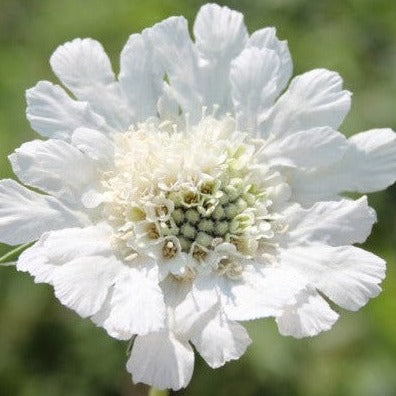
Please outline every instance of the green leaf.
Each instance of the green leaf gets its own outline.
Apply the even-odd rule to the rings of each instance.
[[[0,265],[3,266],[8,266],[15,265],[15,261],[19,258],[20,254],[28,248],[33,245],[33,241],[19,246],[8,252],[1,257],[0,258]]]

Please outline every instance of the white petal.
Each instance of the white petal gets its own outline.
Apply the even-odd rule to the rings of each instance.
[[[225,305],[225,311],[229,319],[236,320],[248,320],[270,316],[274,316],[281,311],[285,304],[290,304],[295,301],[297,293],[306,286],[305,282],[297,276],[291,272],[289,273],[283,269],[274,267],[262,271],[263,275],[259,276],[256,271],[250,273],[245,275],[245,284],[232,287],[231,293],[230,297]]]
[[[393,184],[396,180],[396,133],[390,129],[374,129],[368,131],[362,132],[352,136],[349,140],[354,148],[345,155],[346,166],[349,166],[350,179],[354,184],[352,187],[354,191],[363,192],[372,192],[382,190]]]
[[[123,267],[113,254],[110,244],[111,229],[105,224],[83,228],[65,229],[44,234],[36,244],[21,254],[17,264],[18,270],[28,272],[35,277],[35,282],[44,282],[52,284],[55,290],[55,294],[61,302],[84,317],[92,316],[100,309],[106,298],[110,287],[114,284],[118,275]]]
[[[51,283],[54,287],[56,297],[60,300],[61,303],[77,312],[81,317],[88,317],[95,314],[101,307],[104,302],[110,287],[114,284],[122,266],[115,257],[91,256],[77,258],[64,265],[55,268],[51,278]]]
[[[157,109],[161,119],[165,119],[177,124],[179,117],[180,108],[173,91],[171,87],[164,81],[163,86],[163,91],[161,96],[158,101],[157,105]]]
[[[193,29],[197,48],[200,59],[203,82],[204,86],[205,104],[210,109],[215,104],[220,106],[221,111],[228,111],[230,103],[228,103],[230,94],[229,73],[231,60],[237,56],[245,46],[248,36],[246,28],[243,19],[243,14],[215,4],[206,4],[200,8],[195,21]]]
[[[45,233],[33,246],[22,253],[19,258],[17,265],[18,270],[28,272],[35,277],[36,283],[43,282],[51,283],[55,269],[78,258],[96,256],[111,257],[113,253],[110,245],[111,237],[111,228],[105,224],[101,224],[84,228],[68,228],[56,231]]]
[[[314,290],[301,292],[295,305],[286,307],[282,315],[276,318],[276,320],[280,334],[287,336],[292,336],[296,338],[311,337],[330,329],[338,319],[339,315],[331,309],[328,303]]]
[[[346,200],[323,202],[318,202],[308,209],[304,209],[297,205],[291,207],[288,211],[284,213],[288,226],[287,239],[289,246],[300,246],[318,243],[322,243],[334,246],[345,245],[364,242],[370,234],[373,225],[376,221],[376,214],[374,210],[368,206],[367,197],[364,196],[357,200]]]
[[[143,335],[157,331],[164,327],[165,313],[165,307],[162,292],[158,285],[158,281],[149,277],[145,273],[134,268],[126,269],[115,285],[110,302],[110,311],[108,317],[104,320],[102,325],[108,332],[112,336],[119,339],[130,339],[134,334]]]
[[[78,99],[86,101],[91,105],[96,112],[104,117],[109,125],[119,130],[124,130],[128,128],[131,122],[131,116],[123,98],[117,81],[112,70],[110,62],[101,44],[94,40],[88,38],[86,39],[76,39],[59,46],[50,58],[50,63],[54,72],[60,80]]]
[[[163,64],[171,86],[175,96],[184,111],[189,113],[193,120],[200,116],[201,112],[202,100],[200,93],[201,86],[198,68],[198,60],[195,48],[190,38],[186,19],[182,17],[171,17],[163,21],[146,30],[147,34],[155,53],[161,63]]]
[[[355,311],[367,303],[369,299],[378,295],[381,290],[379,283],[385,278],[385,262],[380,258],[370,253],[358,248],[351,246],[332,247],[323,245],[308,247],[298,247],[285,250],[282,254],[282,261],[284,266],[288,266],[292,271],[297,271],[303,276],[315,287],[322,292],[337,304],[346,309]]]
[[[262,267],[258,265],[246,265],[240,279],[234,280],[228,278],[224,276],[216,276],[212,273],[210,276],[197,278],[195,282],[197,289],[204,290],[214,290],[220,295],[222,307],[230,320],[234,320],[241,321],[273,316],[277,316],[282,312],[284,305],[295,303],[295,296],[306,286],[306,282],[294,272],[278,267]]]
[[[34,277],[35,283],[49,283],[52,279],[54,271],[57,267],[57,264],[48,260],[45,249],[43,249],[43,245],[42,243],[48,234],[46,233],[31,247],[26,250],[20,255],[16,264],[18,271],[27,272]]]
[[[162,78],[162,70],[159,69],[158,62],[154,59],[151,48],[144,35],[136,34],[132,34],[129,38],[121,53],[119,79],[121,88],[131,107],[135,121],[143,121],[156,114],[158,100],[162,90],[163,79]]]
[[[251,340],[245,328],[236,322],[230,321],[218,311],[202,328],[197,329],[191,340],[197,350],[206,361],[210,367],[215,368],[220,367],[229,361],[239,359],[244,353],[251,342]]]
[[[341,159],[348,148],[348,141],[342,134],[328,127],[319,127],[295,133],[271,140],[263,150],[263,161],[268,162],[272,165],[282,165],[294,167],[303,167],[308,168],[317,167],[330,164]]]
[[[50,139],[46,141],[37,140],[25,143],[12,154],[9,157],[14,172],[22,182],[30,186],[38,188],[46,192],[56,196],[63,200],[74,201],[81,194],[81,190],[87,186],[96,182],[98,177],[95,163],[79,150],[70,144],[64,141],[56,139]]]
[[[26,113],[32,128],[43,136],[48,137],[69,140],[72,133],[77,127],[84,127],[102,130],[109,130],[103,118],[95,113],[87,102],[76,101],[71,99],[62,88],[47,81],[40,81],[36,86],[26,91],[27,108]]]
[[[183,339],[189,339],[196,328],[200,328],[205,325],[209,317],[211,316],[219,301],[218,293],[212,288],[206,288],[200,289],[195,286],[195,284],[189,281],[179,281],[173,277],[169,277],[160,284],[164,294],[166,305],[170,311],[168,318],[168,324],[174,333]]]
[[[15,245],[35,241],[45,232],[58,229],[82,225],[89,223],[87,217],[82,213],[73,211],[65,206],[54,197],[46,196],[33,192],[22,186],[15,181],[7,179],[0,181],[0,242],[11,245]]]
[[[384,189],[395,182],[396,178],[396,133],[389,129],[376,129],[357,134],[349,139],[349,148],[341,160],[328,167],[320,168],[311,172],[297,171],[291,179],[294,198],[307,205],[319,200],[328,200],[337,199],[338,195],[344,192],[372,192]]]
[[[204,59],[211,60],[215,60],[220,63],[223,57],[231,59],[239,54],[246,44],[247,38],[247,30],[244,24],[243,15],[239,12],[232,10],[227,7],[221,7],[216,4],[206,4],[200,8],[195,21],[193,29],[197,48],[200,54]]]
[[[337,73],[322,69],[316,69],[293,78],[288,89],[282,96],[275,105],[268,118],[264,122],[262,126],[262,131],[265,136],[271,133],[278,135],[287,134],[292,132],[301,131],[312,128],[326,126],[336,129],[340,126],[350,108],[350,92],[342,90],[342,79]]]
[[[236,113],[239,128],[252,132],[256,132],[256,128],[260,117],[273,103],[276,97],[277,91],[277,75],[279,67],[279,59],[274,50],[265,49],[249,48],[243,51],[231,64],[230,78],[232,89],[232,98]]]
[[[114,148],[112,140],[102,133],[96,130],[85,128],[77,128],[74,132],[72,136],[72,144],[80,150],[85,153],[91,158],[96,161],[106,164],[112,161],[114,152]]]
[[[292,59],[288,48],[287,41],[280,41],[276,36],[276,29],[272,27],[268,27],[254,32],[249,39],[248,46],[255,47],[260,49],[267,48],[275,51],[278,56],[280,60],[280,66],[278,76],[278,80],[277,85],[278,89],[278,93],[285,88],[288,82],[292,75],[293,68]]]
[[[153,333],[144,336],[139,336],[135,339],[131,355],[127,365],[127,369],[132,375],[134,383],[142,382],[158,389],[169,389],[178,390],[188,385],[192,376],[194,363],[194,354],[190,345],[186,342],[182,342],[178,340],[171,334],[164,331]]]
[[[104,202],[105,198],[101,187],[99,184],[98,186],[94,186],[91,188],[85,189],[81,196],[81,202],[85,209],[92,209],[96,208],[101,204]]]

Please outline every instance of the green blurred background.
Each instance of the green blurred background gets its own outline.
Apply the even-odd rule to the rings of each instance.
[[[384,292],[358,313],[341,312],[341,318],[332,330],[313,339],[297,340],[279,335],[272,320],[247,324],[254,343],[240,360],[217,370],[210,370],[199,357],[193,378],[187,390],[174,393],[178,395],[260,395],[349,396],[396,395],[396,214],[396,187],[371,195],[370,202],[378,212],[379,221],[365,247],[388,260],[388,276],[383,284]],[[29,276],[9,267],[0,270],[0,396],[109,396],[146,395],[146,386],[133,386],[125,367],[125,344],[109,338],[102,330],[60,305],[48,285],[35,285]],[[352,110],[341,130],[348,134],[375,127],[396,127],[396,2],[391,0],[236,0],[219,2],[243,12],[250,31],[266,26],[276,26],[280,38],[288,39],[295,66],[295,74],[317,67],[337,70],[344,78],[346,87],[354,93]],[[48,63],[49,57],[57,45],[76,37],[92,37],[103,42],[117,71],[119,53],[129,34],[143,29],[171,15],[184,14],[191,22],[202,2],[191,0],[110,0],[0,0],[0,178],[13,176],[5,157],[22,143],[37,137],[25,120],[24,91],[41,79],[55,80]],[[0,245],[0,254],[8,249]]]

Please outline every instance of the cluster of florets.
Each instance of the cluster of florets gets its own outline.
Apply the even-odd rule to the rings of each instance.
[[[246,233],[247,229],[255,223],[255,204],[264,194],[257,190],[254,185],[246,185],[242,178],[225,175],[219,180],[202,181],[197,187],[167,192],[161,205],[155,208],[156,214],[160,220],[149,224],[151,237],[155,239],[161,237],[173,236],[177,237],[182,251],[186,253],[191,253],[194,258],[203,260],[208,249],[213,249],[218,245],[224,242],[228,242],[234,244],[239,252],[246,253],[247,248]],[[175,247],[166,240],[163,250],[165,255],[176,254]]]
[[[235,129],[235,121],[228,116],[218,120],[210,116],[205,118],[187,134],[176,130],[168,131],[166,124],[143,123],[116,137],[115,170],[106,174],[103,183],[106,190],[104,197],[105,203],[103,216],[114,226],[114,246],[126,261],[133,261],[137,256],[149,257],[158,263],[164,277],[169,273],[186,278],[202,270],[219,271],[234,277],[241,273],[241,269],[237,270],[234,264],[255,257],[258,249],[262,258],[268,246],[263,246],[278,233],[271,208],[275,186],[284,181],[266,167],[257,165],[256,157],[256,145]]]

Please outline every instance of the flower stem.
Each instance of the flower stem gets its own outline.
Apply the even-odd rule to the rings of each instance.
[[[152,386],[149,390],[148,396],[167,396],[169,395],[169,391],[167,390],[160,390],[153,387]]]
[[[28,243],[21,245],[8,252],[1,257],[0,258],[0,265],[5,266],[14,265],[20,254],[25,250],[33,244],[31,243]]]

